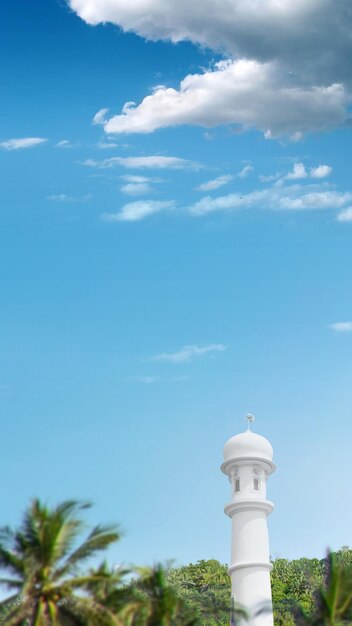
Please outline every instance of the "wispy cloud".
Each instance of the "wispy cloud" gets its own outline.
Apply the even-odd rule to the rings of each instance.
[[[70,203],[73,202],[86,202],[90,200],[92,196],[92,194],[87,194],[83,196],[73,196],[66,194],[62,193],[60,194],[55,194],[47,196],[47,199],[54,202]]]
[[[123,381],[126,382],[137,383],[145,385],[150,385],[158,383],[179,383],[184,382],[190,380],[189,376],[160,377],[158,376],[130,376],[124,378]],[[0,392],[1,394],[1,387]]]
[[[343,223],[352,222],[352,207],[348,207],[340,212],[339,213],[336,218],[337,221]]]
[[[144,195],[148,193],[151,193],[153,190],[152,186],[148,183],[127,183],[120,188],[120,191],[125,194],[132,196]]]
[[[95,114],[92,121],[94,125],[103,125],[107,122],[106,117],[109,110],[108,108],[102,108]]]
[[[106,142],[102,141],[104,142],[99,142],[96,146],[100,149],[106,150],[107,149],[113,149],[119,147],[119,144],[118,144],[114,142]]]
[[[214,179],[212,179],[201,184],[197,188],[197,190],[207,192],[205,191],[210,191],[215,190],[233,181],[235,177],[243,179],[247,177],[253,170],[253,167],[250,165],[245,165],[240,172],[235,175],[228,174],[222,175]]]
[[[254,168],[250,165],[247,165],[243,167],[243,169],[236,175],[240,178],[245,178],[252,172]]]
[[[259,179],[260,182],[265,183],[274,182],[278,180],[281,176],[280,172],[275,174],[269,175],[259,175],[258,179]]]
[[[150,177],[138,175],[134,175],[126,174],[119,177],[123,180],[130,183],[141,183],[139,184],[153,182],[158,182],[162,179],[155,179]]]
[[[47,138],[31,137],[26,138],[19,138],[11,139],[4,141],[0,142],[0,148],[4,149],[8,151],[24,149],[30,148],[47,142]]]
[[[213,179],[201,184],[197,187],[197,190],[202,191],[208,191],[215,190],[227,184],[232,181],[234,177],[231,175],[223,175]]]
[[[273,210],[300,211],[320,210],[329,209],[339,209],[352,200],[352,193],[334,191],[318,188],[314,185],[307,186],[297,185],[284,186],[272,187],[262,190],[258,190],[245,194],[233,193],[223,196],[214,197],[206,196],[191,206],[189,210],[192,215],[198,216],[217,211],[232,211],[244,208],[265,208]]]
[[[352,332],[352,321],[347,321],[343,322],[337,322],[330,325],[330,328],[334,331],[340,333]]]
[[[70,140],[65,139],[60,141],[54,146],[57,148],[65,149],[66,148],[72,148],[73,146],[73,145]]]
[[[200,164],[182,158],[165,156],[151,155],[152,156],[129,157],[114,157],[107,159],[100,160],[89,159],[83,162],[84,165],[101,169],[118,167],[119,166],[129,169],[177,169],[175,170],[186,169],[197,170],[201,168]]]
[[[133,382],[148,385],[154,384],[160,382],[160,378],[156,376],[133,376],[123,379],[129,382]]]
[[[120,212],[116,213],[105,213],[101,216],[104,221],[109,222],[119,222],[123,221],[132,222],[140,221],[146,217],[164,210],[172,209],[175,205],[175,201],[164,201],[142,200],[128,203],[123,206]]]
[[[222,344],[211,344],[203,347],[195,345],[189,345],[185,346],[178,351],[173,353],[162,353],[154,356],[149,359],[152,361],[166,362],[175,363],[182,363],[189,362],[195,359],[209,354],[213,354],[226,351],[226,346]]]

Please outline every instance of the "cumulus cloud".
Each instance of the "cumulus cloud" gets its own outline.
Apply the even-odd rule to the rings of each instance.
[[[324,190],[326,189],[315,190],[315,188],[303,187],[300,185],[293,185],[288,187],[273,187],[244,194],[234,193],[214,198],[209,196],[204,197],[189,208],[191,214],[197,216],[205,215],[212,212],[223,211],[233,211],[244,208],[265,208],[273,210],[302,211],[332,209],[339,209],[352,200],[352,193]]]
[[[162,353],[151,357],[150,361],[158,361],[174,363],[183,363],[191,361],[195,359],[209,354],[213,354],[226,351],[226,346],[222,344],[212,344],[205,346],[201,347],[196,345],[189,345],[185,346],[178,351],[173,353]]]
[[[346,321],[344,322],[337,322],[330,325],[330,327],[333,331],[341,333],[350,332],[352,331],[352,321]]]
[[[295,163],[292,171],[288,173],[285,177],[286,180],[296,180],[306,178],[308,175],[306,171],[305,166],[301,163]]]
[[[71,8],[84,20],[91,25],[108,22],[114,23],[126,31],[132,31],[145,38],[154,40],[163,39],[175,42],[187,40],[226,54],[232,58],[255,62],[266,79],[264,95],[262,82],[248,90],[246,99],[250,106],[250,115],[242,115],[233,95],[225,100],[224,94],[214,94],[213,102],[218,97],[218,115],[187,115],[183,109],[188,109],[190,104],[183,91],[167,94],[157,90],[158,96],[150,101],[143,101],[143,111],[128,104],[121,119],[113,121],[117,132],[148,132],[158,127],[154,119],[142,120],[141,116],[153,119],[161,101],[168,103],[172,110],[162,116],[162,126],[178,123],[209,125],[228,122],[225,115],[220,115],[219,110],[231,100],[230,122],[261,129],[267,127],[267,135],[288,134],[295,140],[299,140],[305,132],[341,124],[345,118],[341,111],[347,108],[346,92],[350,92],[352,82],[349,61],[352,55],[352,15],[350,0],[257,0],[206,0],[190,3],[186,0],[131,0],[127,3],[122,0],[68,0]],[[262,110],[272,106],[280,119],[276,127],[268,123],[268,112]],[[314,98],[321,118],[316,124],[312,115]],[[289,118],[296,116],[295,125],[283,123],[287,105]],[[333,102],[325,109],[324,102],[326,96]],[[236,80],[228,72],[227,79],[230,85]],[[295,97],[299,102],[297,114],[293,116],[295,105]],[[140,110],[131,117],[129,110]],[[245,70],[250,76],[250,65]],[[280,98],[276,101],[276,88]]]
[[[346,118],[347,95],[343,86],[339,84],[333,84],[329,86],[303,86],[292,85],[289,79],[285,78],[274,62],[261,63],[254,60],[239,59],[217,62],[214,68],[201,74],[188,75],[181,83],[179,89],[170,88],[159,86],[137,106],[130,104],[124,108],[121,114],[113,116],[105,122],[104,129],[108,134],[149,133],[157,129],[187,124],[209,127],[225,124],[239,125],[245,129],[257,129],[263,132],[267,138],[278,137],[282,135],[294,136],[297,132],[302,133],[327,129],[343,123]]]
[[[308,178],[315,179],[322,179],[328,177],[332,172],[332,167],[325,165],[320,165],[316,167],[313,167],[308,171],[303,163],[298,162],[294,164],[294,165],[292,170],[286,174],[282,174],[278,173],[272,176],[260,176],[259,179],[261,182],[265,182],[276,181],[276,186],[280,186],[286,181],[291,181],[300,180]]]
[[[348,222],[352,222],[352,207],[348,207],[340,212],[337,216],[337,221],[344,223]]]
[[[2,148],[9,151],[30,148],[44,143],[48,140],[46,138],[31,137],[27,138],[19,138],[11,139],[4,141],[0,142],[0,148]]]
[[[105,213],[102,215],[102,219],[107,222],[119,222],[123,221],[132,222],[140,221],[146,217],[164,210],[171,209],[175,206],[175,201],[164,201],[142,200],[128,203],[123,206],[120,212],[116,213]]]
[[[351,30],[352,14],[349,0],[280,0],[253,0],[206,0],[191,3],[187,0],[131,0],[127,3],[123,0],[68,0],[71,7],[83,20],[92,25],[109,22],[117,25],[126,31],[132,31],[145,38],[154,40],[163,39],[175,42],[187,40],[215,49],[227,52],[236,57],[254,58],[262,61],[279,60],[284,68],[292,72],[294,78],[297,70],[304,80],[308,79],[317,84],[338,76],[338,80],[350,79],[350,60],[352,52]]]
[[[319,165],[318,167],[310,169],[310,177],[312,178],[321,179],[329,176],[332,172],[332,167],[331,167],[327,165]]]
[[[208,181],[199,185],[197,189],[200,191],[209,191],[217,189],[227,184],[233,180],[233,176],[231,175],[223,175]]]
[[[98,160],[88,159],[83,164],[90,167],[95,167],[101,169],[118,167],[119,166],[129,169],[191,169],[196,170],[201,168],[201,166],[195,162],[177,157],[159,156],[141,156],[139,157],[113,157],[108,159]]]

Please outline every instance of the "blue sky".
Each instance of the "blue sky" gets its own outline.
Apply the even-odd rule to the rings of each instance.
[[[172,13],[172,3],[165,2],[161,16],[157,0],[131,1],[127,8],[117,0],[71,0],[71,10],[63,0],[18,0],[2,3],[0,24],[1,72],[1,305],[0,398],[2,421],[2,523],[16,524],[31,497],[38,496],[51,503],[73,497],[95,502],[87,521],[120,521],[125,537],[110,554],[110,561],[147,563],[170,559],[185,563],[203,558],[229,559],[230,523],[221,510],[229,497],[229,485],[219,470],[224,440],[245,428],[244,415],[249,411],[257,415],[256,430],[273,442],[278,470],[270,479],[269,492],[277,507],[269,522],[272,556],[323,556],[327,545],[336,548],[350,543],[351,407],[352,292],[351,287],[352,192],[350,171],[349,76],[341,61],[349,47],[342,27],[347,5],[340,0],[334,25],[329,20],[331,1],[326,0],[317,23],[314,18],[317,2],[296,3],[297,14],[274,15],[267,0],[261,21],[243,11],[242,0],[232,0],[238,17],[223,19],[222,1],[206,0],[209,11]],[[341,29],[327,45],[327,28]],[[271,37],[259,40],[264,23]]]

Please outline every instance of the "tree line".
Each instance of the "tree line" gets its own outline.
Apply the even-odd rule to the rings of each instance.
[[[106,550],[121,538],[118,527],[98,525],[87,532],[82,517],[89,504],[67,501],[51,508],[34,499],[17,530],[6,527],[0,528],[0,585],[6,590],[0,603],[0,626],[119,626],[221,626],[236,625],[241,617],[245,622],[246,614],[245,607],[231,606],[230,582],[226,565],[214,560],[204,560],[178,567],[166,567],[158,564],[150,568],[110,567],[105,560],[95,567],[89,566],[90,559],[104,558]],[[352,623],[352,551],[347,546],[321,560],[303,558],[291,561],[280,558],[273,560],[272,587],[275,626],[344,626]]]

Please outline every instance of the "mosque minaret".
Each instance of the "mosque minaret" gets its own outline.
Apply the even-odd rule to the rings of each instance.
[[[242,623],[252,626],[273,626],[272,601],[270,575],[272,567],[270,560],[267,518],[274,508],[273,503],[266,499],[266,488],[267,478],[275,469],[272,446],[267,439],[251,431],[251,424],[254,420],[253,415],[247,415],[248,428],[245,432],[235,435],[226,442],[224,448],[224,461],[220,469],[229,477],[232,489],[231,502],[225,506],[225,513],[232,519],[232,539],[231,562],[229,569],[232,586],[232,594],[234,602],[247,610],[249,620]]]

